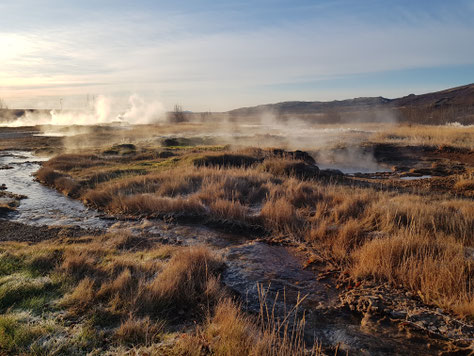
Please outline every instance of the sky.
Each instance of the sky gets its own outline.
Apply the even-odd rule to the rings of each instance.
[[[239,107],[290,100],[321,101],[367,96],[397,97],[414,93],[419,94],[474,82],[474,0],[429,1],[335,0],[330,1],[210,0],[137,0],[133,1],[115,0],[0,0],[0,96],[10,107],[57,108],[60,102],[66,108],[79,108],[87,103],[87,97],[102,95],[125,101],[132,95],[138,95],[147,100],[159,100],[168,109],[179,103],[185,110],[202,111],[223,111]]]

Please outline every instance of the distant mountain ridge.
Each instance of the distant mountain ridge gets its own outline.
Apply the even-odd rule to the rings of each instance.
[[[325,122],[342,122],[351,121],[351,116],[359,118],[372,112],[389,112],[395,114],[400,121],[429,124],[427,123],[440,124],[456,121],[465,124],[474,124],[474,84],[470,84],[435,92],[418,95],[412,94],[400,98],[392,99],[381,97],[365,97],[343,100],[337,100],[325,102],[319,101],[291,101],[240,108],[227,112],[233,117],[246,117],[260,115],[265,112],[269,112],[283,119],[293,116],[312,121]],[[375,117],[378,115],[366,115],[370,120],[371,116]]]

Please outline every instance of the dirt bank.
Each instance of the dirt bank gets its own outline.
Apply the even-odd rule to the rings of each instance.
[[[6,220],[0,220],[0,241],[12,241],[35,242],[62,237],[78,237],[88,235],[99,235],[99,230],[83,229],[77,226],[54,227],[42,226],[33,226]]]

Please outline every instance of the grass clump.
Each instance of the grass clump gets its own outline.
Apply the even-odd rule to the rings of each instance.
[[[222,267],[222,263],[217,259],[205,248],[197,247],[180,251],[172,257],[163,270],[156,278],[149,283],[143,286],[139,291],[136,303],[138,310],[148,313],[155,313],[163,315],[171,315],[175,312],[180,311],[190,315],[202,314],[209,305],[214,303],[222,297],[224,292],[219,288],[219,284],[217,280],[217,274]]]
[[[0,279],[0,310],[5,311],[9,308],[13,307],[33,298],[44,298],[55,292],[59,288],[59,284],[48,277],[31,278],[22,274],[14,274]]]
[[[256,163],[260,161],[259,159],[251,156],[238,154],[215,154],[202,157],[196,158],[193,162],[196,167],[228,167],[235,167],[239,168],[244,167],[249,167]]]
[[[143,345],[147,346],[160,341],[160,335],[163,331],[164,325],[162,322],[152,322],[149,317],[141,318],[133,318],[131,315],[128,319],[121,323],[120,327],[114,332],[114,338],[121,344],[129,346],[138,346]]]
[[[371,277],[377,280],[387,280],[396,285],[403,284],[413,290],[428,303],[434,301],[444,308],[453,310],[464,316],[472,316],[474,312],[474,288],[471,283],[474,276],[474,271],[472,261],[466,260],[461,246],[454,241],[447,239],[434,239],[427,235],[423,236],[407,232],[393,237],[373,240],[362,246],[355,254],[355,264],[351,272],[355,278]]]
[[[34,325],[27,321],[26,322],[20,319],[16,314],[7,313],[0,316],[0,350],[9,354],[24,354],[29,352],[34,342],[47,333],[46,329],[38,325]]]
[[[176,346],[180,354],[193,355],[202,355],[204,350],[208,350],[209,354],[226,356],[239,355],[246,355],[250,356],[257,355],[321,355],[321,349],[317,343],[308,348],[304,340],[304,317],[298,317],[298,307],[303,299],[299,299],[295,306],[280,318],[275,315],[272,306],[276,301],[270,302],[267,298],[268,290],[259,287],[260,303],[260,312],[255,316],[243,313],[237,303],[229,299],[224,298],[216,306],[213,313],[209,316],[205,324],[196,331],[195,335],[181,339]]]
[[[5,251],[0,253],[0,276],[3,276],[12,274],[20,270],[24,267],[24,264],[22,260],[18,256],[10,254],[8,251]]]

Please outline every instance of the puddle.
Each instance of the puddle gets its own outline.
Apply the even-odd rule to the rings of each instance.
[[[400,177],[401,180],[413,180],[428,179],[433,177],[430,175],[423,175],[421,176],[408,176]]]
[[[224,283],[248,298],[246,302],[250,310],[257,311],[259,307],[257,288],[257,282],[274,294],[278,291],[285,291],[286,297],[290,300],[296,300],[299,294],[306,297],[305,304],[317,305],[322,302],[327,305],[335,303],[337,295],[322,283],[316,280],[314,272],[303,269],[301,261],[294,256],[286,247],[270,245],[260,242],[252,242],[238,246],[229,247],[225,253],[229,266],[223,275]]]

